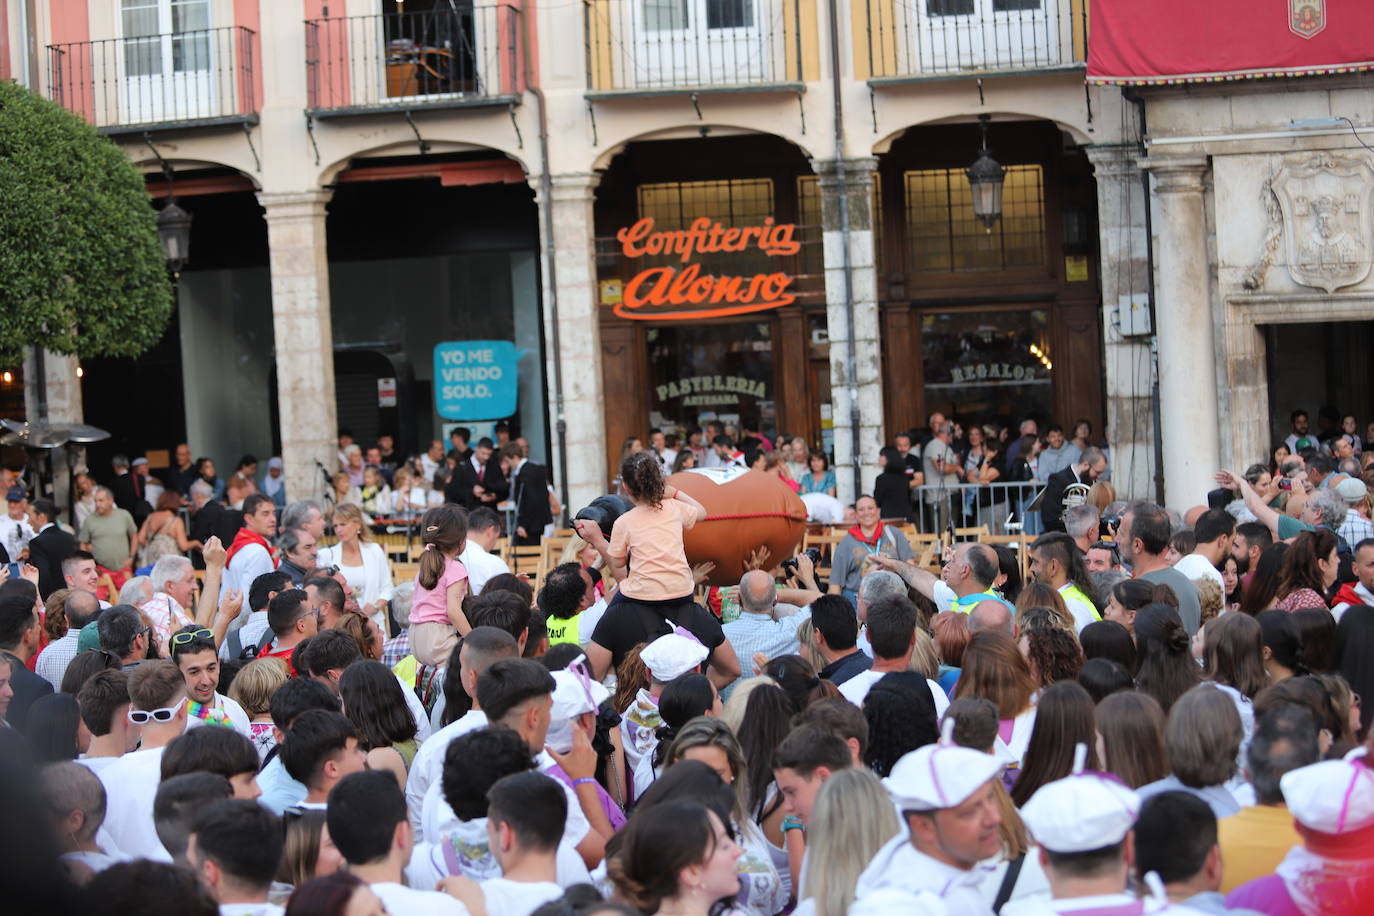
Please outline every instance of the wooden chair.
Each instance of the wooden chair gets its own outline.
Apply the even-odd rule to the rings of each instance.
[[[411,581],[415,579],[418,573],[419,563],[401,563],[392,561],[391,566],[392,575],[394,584],[399,584]]]
[[[954,529],[954,541],[980,540],[985,537],[990,535],[990,529],[986,524],[980,526],[957,528]]]
[[[570,541],[570,537],[560,537],[555,535],[543,539],[541,543],[543,565],[546,572],[558,565],[564,550]]]
[[[820,560],[816,565],[816,572],[818,576],[828,579],[833,563],[833,553],[835,546],[847,535],[847,530],[839,527],[833,527],[819,531],[808,530],[803,537],[802,550],[808,549],[813,546],[819,548],[821,552]]]
[[[1024,534],[1016,534],[1012,535],[984,535],[978,539],[980,543],[992,545],[1001,545],[1010,547],[1017,557],[1021,572],[1023,581],[1025,581],[1028,573],[1028,564],[1029,560],[1028,551],[1029,543],[1034,539]]]
[[[515,575],[530,575],[536,580],[542,580],[544,569],[544,555],[542,545],[516,546],[510,548],[508,564]]]

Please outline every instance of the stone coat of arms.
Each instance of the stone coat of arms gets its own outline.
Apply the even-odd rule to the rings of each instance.
[[[1356,284],[1367,278],[1374,260],[1374,168],[1367,159],[1342,156],[1334,153],[1319,153],[1285,164],[1269,183],[1282,212],[1288,269],[1295,283],[1331,292]]]
[[[1326,27],[1325,0],[1289,0],[1289,30],[1300,38],[1309,39],[1323,31]]]

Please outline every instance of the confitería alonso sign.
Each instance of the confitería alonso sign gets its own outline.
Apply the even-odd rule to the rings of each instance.
[[[643,269],[626,283],[619,301],[612,306],[615,314],[626,319],[647,320],[717,317],[761,311],[788,305],[797,298],[790,289],[795,277],[782,271],[742,276],[704,274],[696,259],[703,255],[736,253],[755,248],[772,257],[794,255],[800,250],[793,224],[776,224],[770,216],[760,225],[728,228],[705,217],[698,218],[685,230],[654,231],[654,219],[646,217],[616,233],[626,259],[636,259],[649,255],[678,254],[681,267],[659,266]]]

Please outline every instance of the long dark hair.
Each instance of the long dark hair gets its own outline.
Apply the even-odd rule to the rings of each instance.
[[[1286,554],[1290,548],[1288,544],[1279,542],[1264,549],[1255,564],[1250,583],[1243,590],[1239,610],[1253,616],[1267,609],[1278,594]]]
[[[799,655],[784,655],[769,660],[761,673],[774,679],[787,696],[794,714],[800,712],[814,701],[824,696],[822,682],[812,665]]]
[[[1224,615],[1208,623],[1204,632],[1204,657],[1207,679],[1233,688],[1251,699],[1270,682],[1263,661],[1264,640],[1260,624],[1249,615],[1234,613]]]
[[[424,545],[417,574],[417,584],[430,591],[436,587],[444,571],[449,556],[461,553],[465,546],[467,529],[467,512],[457,505],[443,505],[428,510],[421,520],[420,529],[421,540]]]
[[[1176,700],[1202,680],[1202,674],[1190,654],[1190,639],[1177,610],[1164,603],[1149,604],[1137,612],[1134,623],[1139,662],[1136,681],[1138,689],[1154,698],[1166,714]]]
[[[751,815],[756,822],[760,822],[773,813],[783,800],[781,793],[775,793],[771,806],[767,804],[767,788],[772,779],[772,760],[775,750],[790,731],[790,721],[793,714],[791,705],[784,691],[774,684],[764,683],[753,689],[747,699],[744,713],[737,730],[737,735],[744,757],[749,763],[749,797],[752,801]]]
[[[1338,626],[1338,648],[1339,672],[1354,691],[1364,696],[1374,697],[1374,608],[1362,606],[1352,606],[1345,611]],[[1361,705],[1361,734],[1367,732],[1374,717],[1374,701]]]
[[[1102,734],[1106,760],[1099,762],[1133,789],[1167,777],[1169,770],[1165,741],[1165,716],[1158,703],[1150,695],[1137,691],[1120,691],[1104,698],[1098,705],[1096,713],[1097,730]]]
[[[653,753],[653,764],[656,769],[661,766],[667,749],[682,727],[695,718],[711,711],[716,697],[713,686],[706,676],[689,674],[675,679],[665,686],[660,696],[658,710],[664,724],[654,731],[658,741]]]
[[[863,702],[863,712],[869,728],[869,740],[864,753],[864,762],[878,777],[887,776],[900,757],[911,751],[939,740],[939,730],[932,694],[924,676],[916,672],[894,672],[885,675],[872,685]]]
[[[1135,642],[1126,627],[1113,620],[1099,620],[1090,624],[1081,631],[1079,639],[1083,652],[1085,663],[1095,658],[1103,658],[1112,660],[1118,663],[1133,677],[1137,667],[1137,651]]]
[[[1336,646],[1337,624],[1331,612],[1324,608],[1305,608],[1292,612],[1292,618],[1301,642],[1304,663],[1310,673],[1332,673],[1337,665],[1337,651]]]
[[[400,683],[387,667],[378,661],[362,660],[349,665],[344,671],[338,683],[346,714],[357,730],[362,743],[369,749],[384,747],[405,742],[415,737],[417,728],[406,704]]]
[[[630,818],[623,833],[618,852],[609,862],[608,873],[620,896],[642,913],[656,913],[664,901],[681,893],[680,874],[684,868],[704,862],[712,852],[716,843],[710,808],[698,802],[666,801]]]
[[[1062,681],[1046,688],[1037,705],[1036,720],[1017,781],[1011,791],[1011,798],[1018,808],[1024,805],[1039,788],[1052,781],[1068,776],[1072,770],[1077,743],[1085,743],[1088,749],[1087,769],[1097,770],[1095,710],[1093,701],[1086,689],[1074,681]]]
[[[77,737],[81,717],[77,699],[69,694],[57,693],[41,697],[32,703],[26,722],[25,734],[36,765],[73,760],[79,756]]]
[[[1279,596],[1284,597],[1295,591],[1306,588],[1324,596],[1326,587],[1317,561],[1326,559],[1337,547],[1337,538],[1328,528],[1318,528],[1313,531],[1303,531],[1297,535],[1284,558],[1278,589]]]
[[[1303,653],[1301,635],[1291,614],[1283,610],[1272,609],[1259,613],[1256,617],[1262,632],[1263,646],[1269,649],[1271,657],[1276,663],[1292,671],[1294,675],[1304,675],[1308,673]]]

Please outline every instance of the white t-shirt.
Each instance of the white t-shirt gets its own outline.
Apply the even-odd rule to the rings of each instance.
[[[369,885],[371,889],[380,898],[388,913],[409,916],[428,916],[432,914],[439,916],[467,916],[468,910],[461,902],[445,893],[431,890],[415,890],[395,882],[380,882]]]
[[[1206,557],[1196,553],[1192,553],[1180,559],[1173,568],[1190,580],[1196,580],[1204,578],[1211,578],[1224,591],[1224,581],[1222,575]]]
[[[283,916],[284,912],[283,907],[266,902],[258,903],[242,903],[220,904],[219,909],[220,916]]]
[[[443,795],[441,779],[436,778],[427,788],[421,807],[421,823],[416,832],[423,835],[428,842],[435,842],[444,835],[458,834],[469,836],[464,832],[473,829],[465,825],[472,823],[460,820]],[[563,844],[575,849],[592,829],[573,790],[560,780],[552,776],[564,790],[568,809],[564,829]],[[466,840],[473,845],[480,845],[485,842],[485,835],[479,838]],[[546,770],[541,760],[539,767],[542,772]]]
[[[442,835],[436,835],[434,841],[417,843],[405,871],[407,885],[417,889],[431,890],[445,877],[456,874],[481,882],[501,876],[500,868],[490,851],[485,817],[468,821],[457,821]],[[557,883],[564,888],[593,881],[586,866],[574,847],[563,838],[556,853]],[[450,848],[445,849],[444,840],[448,840]]]
[[[107,812],[104,824],[119,852],[134,858],[146,858],[162,862],[172,862],[171,857],[162,846],[154,827],[153,810],[154,800],[160,781],[160,766],[165,747],[129,752],[97,773],[107,793]]]
[[[60,858],[65,861],[79,863],[86,866],[94,873],[98,873],[112,866],[128,860],[123,855],[113,855],[102,852],[81,851],[63,853]]]
[[[519,882],[502,877],[488,880],[481,883],[488,916],[527,916],[544,904],[562,897],[564,889],[554,882]]]
[[[446,749],[450,743],[465,734],[487,726],[488,722],[486,715],[479,710],[471,710],[461,718],[440,729],[422,743],[412,762],[407,779],[406,794],[409,817],[416,832],[416,842],[426,839],[433,839],[424,835],[422,817],[427,790],[432,786],[440,783]]]
[[[251,737],[250,720],[246,713],[237,702],[216,692],[211,708],[223,711],[228,717],[234,729],[246,737]],[[207,720],[189,715],[187,723],[188,729],[208,724]]]
[[[468,573],[469,592],[474,595],[480,594],[482,588],[491,578],[511,572],[508,565],[498,557],[488,552],[469,538],[459,558]]]
[[[874,671],[870,669],[854,676],[839,686],[840,693],[853,704],[861,708],[869,691],[887,672]],[[938,683],[930,679],[925,680],[931,691],[937,722],[949,705],[949,699]]]

